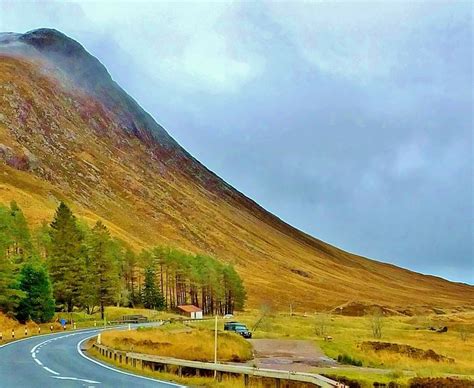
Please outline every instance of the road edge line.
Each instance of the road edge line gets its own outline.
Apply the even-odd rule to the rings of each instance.
[[[175,383],[148,377],[137,374],[126,372],[100,362],[90,357],[85,355],[83,351],[80,348],[83,342],[84,342],[96,336],[94,335],[83,339],[77,343],[76,349],[79,354],[87,360],[105,368],[122,374],[147,380],[167,384],[179,388],[187,388],[187,386],[181,385]]]

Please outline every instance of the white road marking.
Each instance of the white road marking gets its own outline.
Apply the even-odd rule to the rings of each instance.
[[[54,371],[51,369],[45,366],[43,366],[44,369],[51,373],[55,375],[60,375],[58,372]]]
[[[78,332],[77,333],[71,334],[65,336],[57,337],[53,339],[49,339],[38,344],[32,348],[30,352],[34,361],[39,365],[41,366],[47,371],[57,376],[61,375],[57,372],[43,365],[43,364],[36,356],[37,353],[42,346],[47,344],[54,340],[71,336],[72,335],[81,334],[83,333]],[[93,329],[92,331],[86,332],[84,333],[88,333],[95,332]]]
[[[109,370],[136,378],[157,382],[165,383],[170,386],[181,388],[186,388],[184,386],[165,381],[160,380],[125,372],[103,364],[83,354],[80,349],[80,345],[87,340],[94,337],[96,335],[93,335],[78,342],[76,349],[81,356],[89,361]],[[0,345],[0,349],[4,347],[15,345],[16,343],[24,341],[30,341],[36,339],[36,337],[47,337],[59,334],[60,333],[49,333],[32,337],[19,339],[2,345]],[[105,329],[85,329],[79,330],[72,334],[67,335],[72,335],[92,333],[97,333],[101,331],[127,328],[124,326],[116,326],[114,327],[109,327]],[[42,342],[31,349],[30,353],[33,354],[42,346],[67,336],[61,336],[59,337],[54,337]],[[60,374],[43,365],[43,369],[59,377]],[[36,358],[35,361],[42,362],[37,359]],[[85,379],[81,381],[87,382]]]
[[[133,377],[166,384],[170,386],[181,388],[186,388],[186,386],[180,385],[166,381],[150,378],[143,376],[131,373],[125,372],[121,370],[111,367],[93,359],[87,356],[82,352],[80,348],[82,343],[96,336],[94,335],[82,340],[78,342],[76,348],[78,353],[83,357],[89,361],[94,363],[102,367],[113,371],[119,373]]]
[[[42,338],[51,336],[59,334],[60,333],[49,333],[45,334],[41,334],[30,337],[18,339],[7,343],[2,345],[0,345],[0,349],[4,347],[11,346],[24,341],[29,341],[34,340],[38,338]],[[88,328],[86,329],[82,329],[77,331],[76,333],[79,334],[83,333],[87,331],[89,331],[93,328]],[[56,338],[52,338],[51,340],[45,341],[45,343],[54,340],[56,340]],[[123,326],[119,326],[117,327],[121,327]]]
[[[101,384],[100,382],[91,380],[83,379],[72,377],[54,376],[52,377],[56,379],[67,380],[80,381],[85,382],[91,384]]]

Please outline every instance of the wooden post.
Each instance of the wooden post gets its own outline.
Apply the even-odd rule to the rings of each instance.
[[[218,324],[217,315],[216,313],[215,320],[215,336],[214,353],[214,361],[216,368],[217,366],[217,351],[218,347],[217,342],[218,338],[217,333]],[[214,378],[216,378],[217,374],[217,370],[215,370],[214,373]]]

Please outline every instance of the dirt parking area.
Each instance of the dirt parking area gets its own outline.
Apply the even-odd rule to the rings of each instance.
[[[327,357],[315,343],[311,341],[299,340],[254,339],[249,341],[252,345],[254,349],[254,360],[250,361],[249,364],[262,368],[284,370],[300,372],[309,372],[315,367],[328,367],[338,365],[335,361]]]

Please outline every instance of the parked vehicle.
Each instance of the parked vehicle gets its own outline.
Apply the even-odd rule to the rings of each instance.
[[[237,322],[228,322],[224,324],[224,330],[227,331],[232,331],[237,333],[241,335],[242,337],[247,338],[252,338],[252,334],[245,324],[244,324]]]

